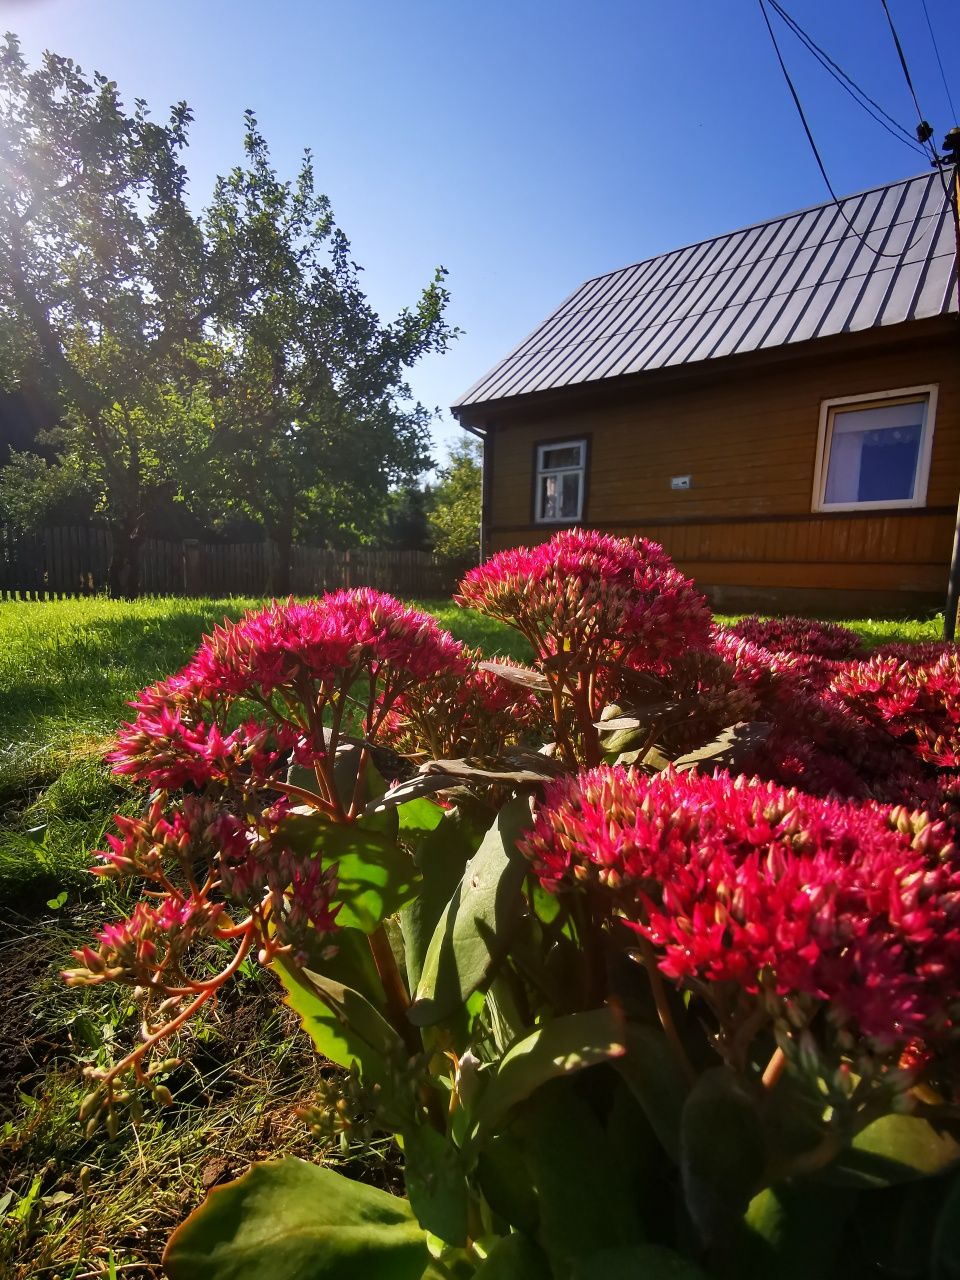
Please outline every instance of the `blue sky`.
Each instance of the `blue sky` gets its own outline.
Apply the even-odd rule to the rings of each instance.
[[[47,47],[116,79],[127,99],[144,96],[158,116],[172,100],[187,99],[195,113],[189,161],[193,202],[203,204],[215,175],[239,160],[244,108],[255,110],[281,172],[293,176],[303,147],[313,148],[318,181],[363,266],[368,295],[386,317],[413,300],[438,263],[450,269],[451,321],[466,331],[448,355],[423,362],[411,379],[419,399],[445,408],[582,280],[662,251],[828,199],[786,88],[755,0],[285,0],[248,0],[0,0],[0,20],[19,35],[31,63]],[[842,195],[924,170],[924,159],[887,134],[841,92],[789,33],[776,26],[835,189]],[[794,17],[893,117],[912,129],[917,121],[879,0],[781,0]],[[924,113],[936,128],[937,142],[953,123],[919,0],[890,0]],[[949,77],[960,46],[959,0],[926,0]],[[446,412],[434,431],[439,453],[458,430]],[[949,90],[960,109],[960,75],[953,73]]]

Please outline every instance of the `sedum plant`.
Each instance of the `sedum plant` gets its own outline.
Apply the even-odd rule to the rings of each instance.
[[[211,1195],[171,1237],[164,1262],[171,1280],[322,1280],[355,1275],[374,1280],[764,1277],[954,1276],[960,1269],[960,1113],[957,1094],[960,949],[960,857],[957,852],[960,667],[956,652],[838,657],[839,637],[802,628],[717,628],[703,598],[657,545],[571,530],[540,546],[503,552],[465,576],[458,600],[518,628],[536,653],[530,668],[485,662],[421,614],[366,589],[273,606],[215,630],[183,671],[141,694],[111,756],[116,769],[151,789],[143,818],[120,818],[94,870],[144,885],[130,919],[105,927],[66,976],[71,983],[126,983],[142,1008],[142,1037],[113,1067],[92,1070],[82,1118],[92,1128],[138,1118],[146,1095],[167,1102],[177,1033],[251,955],[274,972],[319,1052],[344,1069],[305,1118],[322,1141],[392,1133],[402,1153],[406,1197],[393,1196],[306,1161],[266,1161]]]

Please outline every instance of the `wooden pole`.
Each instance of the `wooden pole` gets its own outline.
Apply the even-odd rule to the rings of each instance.
[[[944,611],[943,638],[946,642],[955,640],[958,605],[960,601],[960,500],[958,500],[957,516],[945,606]]]
[[[954,641],[956,633],[958,603],[960,605],[960,499],[958,499],[957,517],[944,613],[943,635],[944,641]],[[958,304],[960,308],[960,131],[955,127],[944,140],[944,149],[950,153],[953,161],[953,197],[951,201],[956,241],[956,260]]]

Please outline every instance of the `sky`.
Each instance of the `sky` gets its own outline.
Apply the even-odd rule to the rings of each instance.
[[[195,112],[188,158],[192,205],[201,208],[217,175],[242,159],[243,111],[254,110],[282,176],[294,177],[304,147],[313,150],[317,180],[352,245],[369,298],[385,319],[414,302],[439,264],[448,269],[449,320],[464,331],[448,353],[421,361],[409,379],[418,399],[443,411],[433,427],[437,457],[461,434],[446,407],[533,328],[583,280],[689,243],[829,199],[755,0],[272,0],[0,0],[0,22],[19,37],[31,65],[47,47],[117,81],[127,102],[143,96],[157,117],[182,98]],[[884,131],[834,83],[776,18],[771,16],[834,189],[840,196],[924,171],[930,162]],[[891,116],[912,130],[918,121],[880,0],[781,0],[794,18]],[[939,141],[954,123],[920,0],[888,0],[923,112]],[[960,2],[925,0],[954,103],[960,108]]]

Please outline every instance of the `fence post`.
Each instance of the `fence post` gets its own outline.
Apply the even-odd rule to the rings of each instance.
[[[200,544],[199,539],[183,539],[182,549],[183,563],[183,591],[186,596],[197,596],[202,594],[201,583],[201,565]]]
[[[343,586],[348,589],[352,586],[351,575],[351,553],[348,548],[344,553],[343,562]]]

